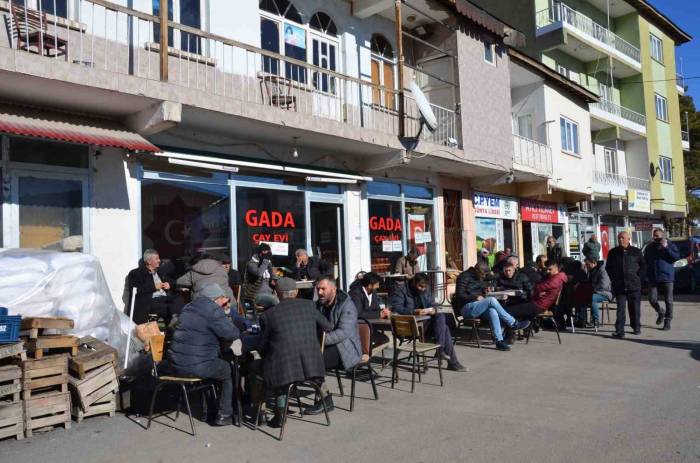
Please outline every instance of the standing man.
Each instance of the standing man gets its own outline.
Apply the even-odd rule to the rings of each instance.
[[[127,282],[129,293],[135,288],[137,292],[135,298],[134,307],[129,307],[130,311],[133,310],[133,321],[137,324],[147,323],[149,314],[159,315],[168,324],[172,315],[179,313],[183,304],[181,299],[173,293],[171,284],[160,270],[161,260],[158,252],[153,249],[147,249],[143,255],[142,264],[137,268],[130,271],[127,277]]]
[[[441,353],[447,361],[447,370],[462,371],[466,368],[460,363],[454,350],[452,337],[444,313],[437,313],[436,304],[429,286],[429,277],[424,273],[418,273],[403,286],[397,287],[390,297],[390,304],[392,311],[401,315],[429,315],[432,319],[427,323],[426,330],[430,332],[442,349]]]
[[[551,235],[546,238],[546,245],[547,247],[546,251],[547,263],[555,263],[559,266],[561,266],[561,262],[563,257],[565,256],[557,240],[554,236]]]
[[[322,277],[317,284],[318,299],[316,303],[317,307],[330,323],[333,328],[326,334],[324,348],[324,360],[326,369],[336,369],[341,368],[349,372],[361,360],[362,350],[357,327],[357,308],[348,294],[338,289],[334,280],[329,277]],[[323,412],[323,405],[319,399],[314,405],[306,408],[305,413],[315,415]],[[324,390],[324,396],[320,399],[325,401],[327,410],[333,410],[334,406],[330,392]]]
[[[673,314],[673,289],[675,277],[675,273],[674,264],[680,257],[679,251],[673,243],[668,241],[663,230],[656,228],[653,232],[653,242],[647,246],[644,252],[644,257],[647,268],[646,274],[649,285],[649,301],[657,313],[657,318],[656,322],[657,326],[663,324],[663,330],[670,331]],[[665,311],[662,310],[658,301],[659,295],[659,290],[664,292]]]
[[[597,262],[600,260],[601,244],[599,243],[595,234],[592,234],[588,241],[584,244],[582,253],[583,251],[584,258],[588,259],[589,258]]]
[[[243,280],[243,285],[241,291],[241,302],[250,306],[261,305],[267,307],[275,305],[279,302],[272,289],[270,282],[273,277],[273,267],[271,261],[271,247],[266,243],[260,243],[251,259],[247,262],[244,273]]]
[[[646,270],[646,263],[641,250],[631,245],[629,232],[622,232],[617,235],[618,246],[609,251],[606,265],[606,269],[611,280],[612,290],[617,300],[617,317],[613,337],[621,339],[625,337],[624,329],[626,322],[625,305],[627,305],[631,326],[635,335],[641,334],[641,328],[640,311],[642,280]]]

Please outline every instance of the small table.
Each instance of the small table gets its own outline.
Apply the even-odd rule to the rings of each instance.
[[[376,318],[372,319],[366,319],[371,325],[379,327],[384,327],[391,326],[390,318],[383,319],[381,318]],[[430,320],[431,316],[429,315],[413,315],[416,319],[417,323],[422,323],[426,321],[426,320]]]
[[[311,280],[299,280],[297,281],[296,282],[296,288],[299,289],[312,289],[313,287],[313,283],[315,283]]]
[[[501,291],[496,291],[490,292],[486,294],[487,297],[491,296],[499,300],[506,300],[510,297],[514,297],[522,295],[522,291],[518,290],[503,290]]]

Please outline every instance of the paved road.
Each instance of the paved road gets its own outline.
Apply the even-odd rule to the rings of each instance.
[[[563,345],[557,345],[554,333],[540,333],[529,345],[519,344],[508,354],[490,348],[458,347],[458,352],[469,373],[446,373],[445,388],[427,384],[418,385],[415,395],[405,392],[410,383],[402,382],[399,391],[381,387],[379,401],[358,400],[354,414],[340,410],[333,411],[331,428],[308,422],[290,421],[282,444],[261,432],[235,428],[212,428],[200,422],[196,439],[157,423],[146,432],[125,417],[89,419],[67,431],[58,430],[20,442],[0,441],[1,462],[197,462],[383,462],[485,462],[510,461],[563,462],[700,462],[700,302],[678,303],[672,332],[659,331],[652,326],[655,316],[645,303],[642,336],[629,335],[624,341],[610,339],[610,325],[597,334],[590,332],[563,335]],[[358,394],[369,398],[370,389],[361,384]],[[339,397],[336,404],[347,409],[348,401]],[[187,427],[186,418],[181,418],[176,426]],[[438,376],[432,374],[426,380],[435,384]]]

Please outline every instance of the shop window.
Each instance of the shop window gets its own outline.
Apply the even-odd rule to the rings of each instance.
[[[374,195],[395,196],[400,196],[401,192],[401,187],[398,183],[383,182],[379,182],[375,181],[368,183],[367,188],[368,194]]]
[[[193,257],[205,254],[215,257],[230,256],[230,208],[229,189],[227,185],[187,182],[172,182],[156,180],[143,180],[142,185],[142,249],[152,248],[158,250],[162,258],[172,260],[176,265],[177,270],[185,272],[184,266],[191,261]]]
[[[463,228],[462,217],[462,193],[459,191],[446,189],[443,193],[444,197],[444,220],[446,255],[447,268],[462,270],[464,261],[463,256],[463,239],[462,232]]]
[[[258,188],[236,187],[236,210],[238,254],[238,268],[242,271],[253,253],[253,249],[263,242],[269,243],[272,248],[272,261],[275,266],[292,267],[295,249],[306,248],[305,201],[304,192],[275,190]]]
[[[403,226],[401,214],[401,201],[377,200],[369,199],[368,203],[369,215],[371,270],[377,273],[391,273],[396,260],[404,254],[403,244]]]
[[[427,199],[433,199],[433,189],[429,187],[418,186],[414,185],[402,185],[404,195],[408,198]]]
[[[371,81],[376,86],[373,90],[373,98],[372,102],[377,105],[391,109],[395,109],[395,94],[387,92],[378,88],[379,86],[391,89],[395,89],[395,71],[394,73],[395,62],[393,50],[388,40],[380,34],[374,34],[371,39],[370,47],[371,49]]]
[[[434,269],[436,265],[436,258],[435,251],[436,247],[433,218],[433,206],[426,204],[416,204],[406,203],[405,207],[406,213],[406,222],[407,231],[406,235],[409,249],[417,248],[419,255],[420,270]]]
[[[83,204],[84,182],[78,179],[47,178],[40,175],[35,176],[31,175],[19,175],[16,180],[19,221],[19,248],[37,248],[62,249],[61,241],[67,238],[75,238],[74,247],[82,250],[83,226]]]
[[[88,168],[89,164],[89,150],[87,146],[56,142],[49,142],[41,140],[28,138],[10,137],[10,161],[14,162],[78,168]]]

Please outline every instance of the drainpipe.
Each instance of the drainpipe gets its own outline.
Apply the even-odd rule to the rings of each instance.
[[[395,27],[397,48],[398,64],[398,99],[399,121],[399,137],[402,138],[405,136],[405,126],[404,122],[405,118],[404,82],[404,57],[403,44],[402,21],[402,0],[395,0]]]

